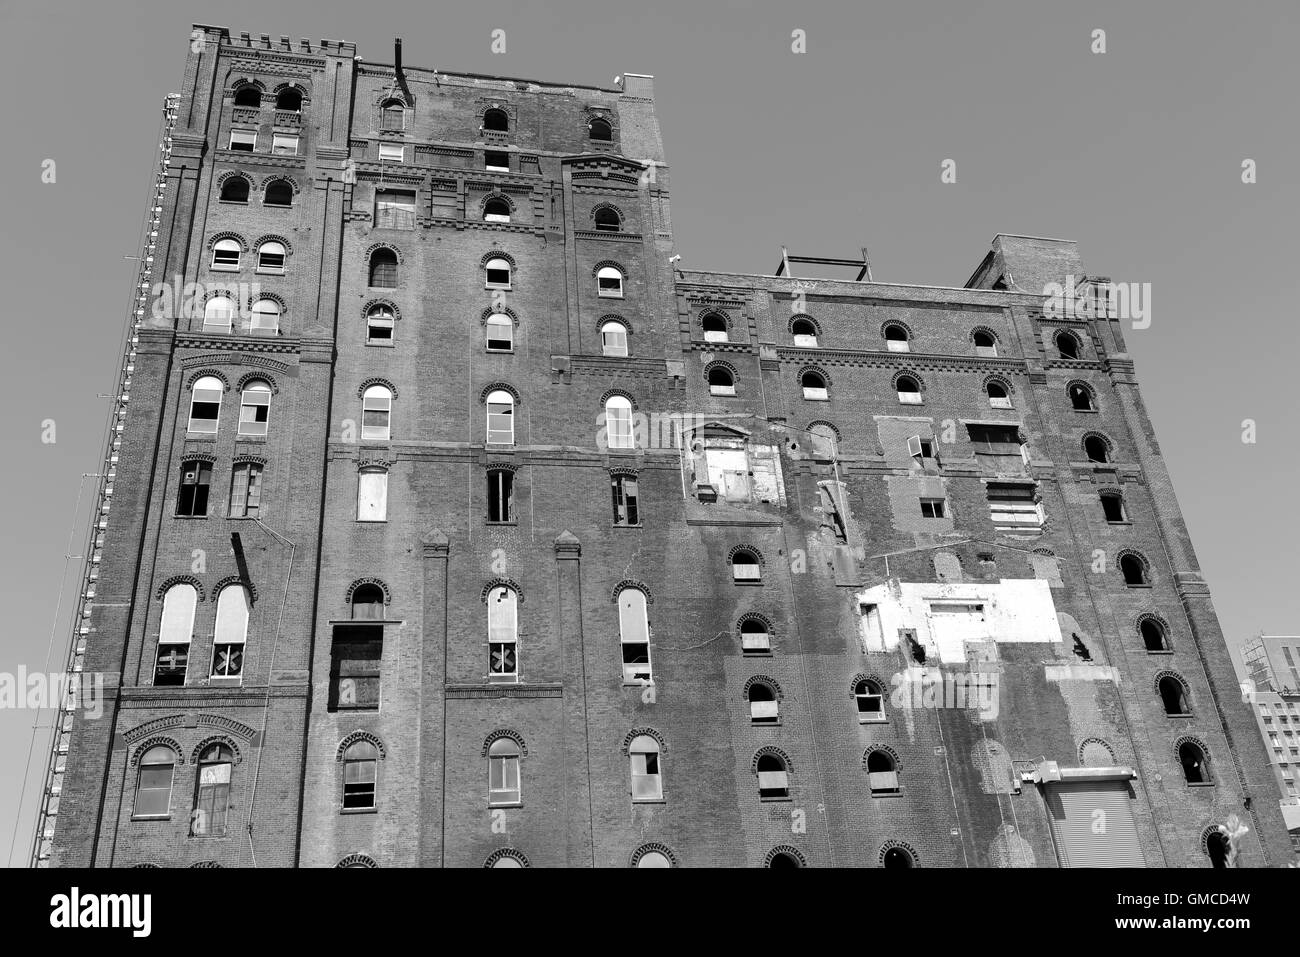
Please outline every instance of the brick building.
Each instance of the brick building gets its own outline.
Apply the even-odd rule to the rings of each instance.
[[[1247,822],[1243,864],[1278,865],[1290,852],[1270,777],[1145,410],[1118,320],[1044,310],[1044,284],[1085,276],[1074,243],[1001,234],[964,288],[875,283],[864,260],[845,279],[795,278],[793,255],[772,276],[683,270],[674,266],[668,179],[650,77],[628,74],[612,89],[432,71],[360,60],[350,43],[276,40],[196,26],[179,96],[170,101],[147,281],[187,292],[138,314],[125,364],[130,413],[114,420],[110,490],[93,549],[95,588],[74,642],[75,667],[105,676],[108,702],[100,721],[74,719],[54,750],[35,860],[56,865],[461,866],[1057,866],[1124,863],[1210,867],[1207,837],[1233,813]]]

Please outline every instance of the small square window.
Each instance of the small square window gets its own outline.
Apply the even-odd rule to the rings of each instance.
[[[509,153],[496,151],[487,151],[485,154],[485,169],[491,171],[510,172],[509,157]]]
[[[380,162],[389,162],[404,163],[404,145],[395,143],[380,143],[378,149]]]
[[[229,149],[233,151],[238,151],[253,152],[256,144],[257,134],[255,131],[242,130],[232,130],[230,136]]]
[[[920,503],[922,517],[929,518],[941,519],[945,517],[946,511],[946,504],[944,499],[921,499]]]

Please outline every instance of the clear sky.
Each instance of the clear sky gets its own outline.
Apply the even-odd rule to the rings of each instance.
[[[144,202],[155,160],[161,98],[179,86],[192,22],[252,33],[355,41],[363,59],[391,63],[396,35],[408,65],[606,86],[622,71],[655,74],[657,107],[672,177],[675,238],[684,267],[769,273],[783,246],[805,254],[848,257],[867,245],[877,280],[961,286],[999,231],[1078,240],[1087,273],[1152,285],[1152,325],[1126,333],[1149,409],[1225,631],[1234,644],[1253,634],[1300,631],[1300,590],[1294,582],[1300,519],[1289,498],[1300,458],[1295,399],[1300,143],[1294,98],[1300,86],[1300,4],[1293,2],[956,2],[627,2],[338,2],[0,0],[2,180],[8,187],[0,240],[0,276],[10,300],[8,338],[0,355],[0,396],[12,436],[0,496],[11,504],[0,554],[0,598],[10,614],[0,673],[44,669],[81,474],[96,471],[118,359]],[[0,835],[7,860],[36,711],[0,708]],[[26,863],[48,731],[39,732],[13,862]],[[52,661],[61,668],[80,562],[70,562]],[[956,161],[957,182],[939,182],[945,159]],[[85,537],[85,502],[71,551],[79,553]],[[1241,164],[1256,162],[1258,182],[1242,184]],[[56,182],[40,182],[45,159],[56,160]],[[806,53],[790,50],[795,29],[806,32]],[[505,30],[506,52],[490,51],[495,29]],[[1091,52],[1096,29],[1105,30],[1106,53]],[[1255,422],[1256,442],[1241,441],[1245,419]],[[44,421],[55,420],[55,443],[42,442]]]

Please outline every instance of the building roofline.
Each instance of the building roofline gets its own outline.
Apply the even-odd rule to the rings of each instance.
[[[434,67],[423,67],[403,64],[403,73],[428,73],[441,77],[454,77],[490,80],[505,82],[521,82],[533,84],[543,87],[592,90],[621,96],[622,92],[618,87],[610,88],[589,84],[565,83],[537,80],[529,78],[438,69]],[[370,60],[359,57],[360,62],[365,66],[396,71],[396,64]]]
[[[688,274],[735,277],[746,280],[756,279],[781,283],[815,282],[837,284],[857,290],[873,287],[920,289],[958,292],[999,296],[1015,296],[1026,297],[1040,303],[1044,298],[1044,294],[1023,291],[983,289],[961,286],[875,281],[864,281],[807,277],[774,276],[770,274],[741,273],[711,270],[679,269],[678,273],[685,279]]]

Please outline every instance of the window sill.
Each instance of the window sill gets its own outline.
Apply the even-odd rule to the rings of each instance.
[[[1154,587],[1150,584],[1126,584],[1126,588],[1132,590],[1148,590]]]
[[[632,798],[630,802],[634,805],[666,805],[667,803],[666,798],[661,797],[659,798]]]
[[[790,795],[773,797],[760,795],[760,802],[765,803],[792,803],[793,799]]]
[[[368,283],[367,289],[396,289],[399,287],[396,285],[369,285]]]
[[[187,431],[186,436],[186,441],[196,441],[215,442],[218,433],[212,432],[193,432]]]
[[[1187,712],[1189,713],[1180,713],[1174,714],[1166,713],[1166,718],[1177,719],[1189,719],[1194,717],[1193,713]]]
[[[237,442],[242,442],[265,443],[269,437],[265,434],[237,433],[236,438]]]
[[[516,521],[497,521],[485,520],[484,524],[487,526],[502,527],[517,527],[519,523]]]
[[[1207,788],[1216,786],[1214,782],[1187,782],[1186,786],[1190,788]]]
[[[1151,655],[1170,655],[1174,654],[1173,649],[1148,649],[1147,653]]]
[[[387,524],[387,519],[363,519],[359,518],[355,520],[358,524],[377,525],[382,525]]]
[[[640,680],[630,681],[625,678],[622,682],[622,687],[627,688],[643,689],[648,687],[652,687],[656,686],[656,682],[652,679],[645,680],[639,679]]]
[[[204,515],[182,515],[176,514],[172,517],[179,520],[205,520],[210,516]]]
[[[615,523],[610,527],[614,528],[631,529],[640,529],[644,527],[641,523],[633,524],[619,523]]]
[[[134,821],[168,821],[172,819],[172,815],[169,812],[168,814],[158,815],[132,815],[131,820]]]
[[[763,582],[760,580],[733,580],[733,584],[737,586],[750,587],[762,586]]]
[[[829,402],[830,400],[829,396],[823,397],[809,397],[811,396],[803,396],[804,401],[819,402]]]
[[[340,808],[339,813],[345,815],[368,814],[378,814],[378,807],[372,807],[370,808]]]
[[[485,354],[494,354],[511,355],[516,351],[512,349],[501,349],[485,348]]]
[[[888,718],[865,718],[859,717],[858,722],[861,725],[885,725],[889,723]]]
[[[901,789],[897,791],[885,792],[871,792],[871,799],[892,799],[901,798],[902,796]]]
[[[286,275],[286,271],[283,269],[274,269],[257,267],[255,270],[255,274],[262,275],[268,275],[281,276]]]
[[[783,723],[779,720],[769,721],[758,721],[751,719],[751,726],[760,728],[765,727],[781,727]]]
[[[1087,409],[1073,408],[1072,406],[1072,411],[1076,413],[1083,414],[1099,414],[1099,409]]]
[[[774,653],[770,650],[755,651],[749,650],[744,650],[742,653],[742,657],[751,658],[766,658],[773,657]]]
[[[244,200],[242,201],[238,200],[218,199],[218,203],[224,205],[231,205],[248,206],[250,201]]]
[[[504,802],[492,802],[490,801],[488,805],[490,809],[509,808],[521,808],[524,806],[522,801]]]
[[[512,289],[512,285],[507,285],[488,283],[483,287],[487,290],[501,290],[508,291]]]
[[[1111,526],[1130,526],[1133,524],[1130,520],[1116,521],[1107,520],[1107,524]]]
[[[391,340],[367,340],[365,344],[368,347],[393,348],[396,344]]]

